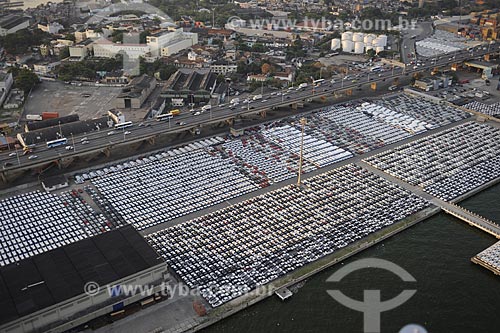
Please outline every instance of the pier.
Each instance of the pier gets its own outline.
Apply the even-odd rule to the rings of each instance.
[[[492,235],[499,239],[500,239],[500,225],[488,219],[466,209],[453,203],[445,202],[440,200],[436,203],[440,206],[443,211],[459,219]]]
[[[471,259],[472,262],[482,266],[491,271],[496,275],[500,275],[500,241],[490,247],[484,250],[472,258]]]

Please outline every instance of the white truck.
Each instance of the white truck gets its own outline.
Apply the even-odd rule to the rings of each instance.
[[[253,96],[253,100],[263,99],[261,98],[264,97],[260,94]]]
[[[209,104],[205,105],[201,108],[202,112],[205,111],[211,110],[211,106],[212,105]]]
[[[239,103],[240,99],[238,98],[233,98],[230,102],[231,104],[235,104]]]
[[[309,85],[306,83],[301,83],[298,87],[298,89],[302,89],[307,87]]]

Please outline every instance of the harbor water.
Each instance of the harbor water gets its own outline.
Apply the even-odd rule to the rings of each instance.
[[[291,298],[284,302],[273,296],[226,319],[204,330],[205,333],[221,332],[363,332],[363,314],[343,306],[328,295],[327,290],[339,290],[352,299],[363,300],[363,290],[381,290],[382,301],[394,298],[405,289],[417,290],[415,295],[403,305],[381,314],[381,332],[397,332],[405,325],[413,323],[423,326],[430,332],[477,333],[497,333],[500,326],[500,277],[482,267],[471,262],[470,258],[496,242],[496,238],[444,213],[440,213],[393,237],[347,260],[342,264],[347,264],[361,258],[378,258],[392,261],[410,273],[418,282],[404,282],[388,271],[372,268],[355,271],[336,283],[326,282],[327,278],[342,266],[336,265],[309,279]],[[500,222],[500,185],[496,185],[461,203],[464,207],[496,222]]]

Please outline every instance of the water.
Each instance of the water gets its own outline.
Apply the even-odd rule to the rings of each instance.
[[[382,300],[392,299],[404,289],[417,289],[416,294],[408,301],[396,309],[381,313],[381,332],[397,332],[410,322],[424,326],[429,332],[476,333],[498,332],[500,325],[500,278],[482,267],[471,262],[470,258],[496,242],[495,238],[452,217],[441,213],[345,261],[345,264],[361,258],[379,258],[389,260],[401,266],[416,278],[417,283],[405,283],[391,273],[378,269],[365,269],[351,273],[339,283],[326,283],[326,279],[340,267],[337,265],[313,277],[290,299],[283,303],[275,295],[208,328],[203,332],[336,332],[343,333],[364,331],[362,313],[343,307],[325,292],[329,289],[338,289],[351,298],[363,300],[363,289],[380,289]],[[465,207],[495,221],[500,221],[500,184],[461,203]]]

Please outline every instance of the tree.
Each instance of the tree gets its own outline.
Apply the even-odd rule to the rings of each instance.
[[[366,51],[366,54],[371,58],[375,57],[376,55],[376,51],[373,49],[368,49],[370,50]]]
[[[60,50],[59,59],[65,59],[69,57],[70,55],[69,47],[65,47]]]
[[[275,72],[275,69],[271,64],[267,63],[263,63],[265,64],[262,64],[261,69],[262,74],[271,74]]]
[[[25,95],[26,94],[38,83],[39,83],[39,79],[37,75],[33,72],[30,70],[23,68],[18,71],[17,72],[15,79],[15,87],[24,91]]]

